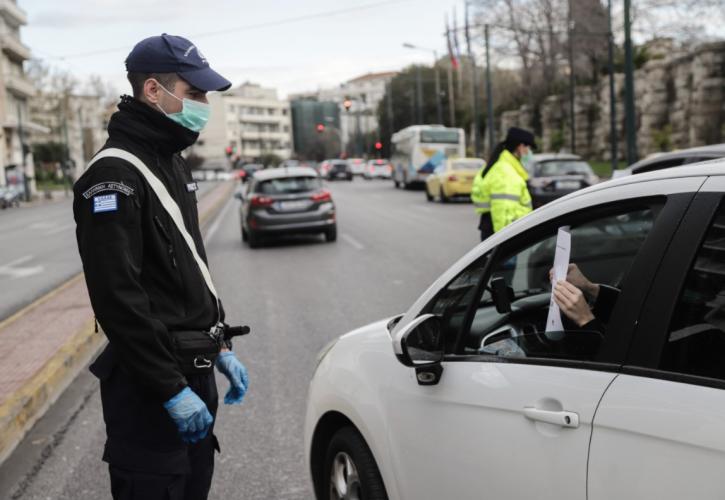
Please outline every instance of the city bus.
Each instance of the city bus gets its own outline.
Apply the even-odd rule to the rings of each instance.
[[[465,135],[463,129],[457,128],[450,128],[440,125],[414,125],[401,130],[391,136],[392,150],[391,161],[393,168],[392,177],[396,188],[401,186],[407,188],[417,184],[423,184],[436,167],[443,164],[448,158],[465,157]]]

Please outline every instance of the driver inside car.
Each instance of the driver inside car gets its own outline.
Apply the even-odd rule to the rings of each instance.
[[[605,326],[609,319],[619,294],[619,289],[607,285],[593,283],[584,275],[576,264],[569,264],[566,279],[557,282],[553,288],[554,300],[563,314],[581,330],[605,333]],[[553,271],[550,271],[548,276],[552,277]]]

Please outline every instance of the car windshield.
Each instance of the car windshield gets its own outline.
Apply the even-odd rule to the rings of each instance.
[[[477,171],[484,166],[484,161],[469,160],[467,161],[456,161],[452,163],[452,170],[473,170]]]
[[[420,143],[459,143],[459,132],[456,130],[447,130],[422,130],[420,133]]]
[[[556,160],[539,163],[538,170],[538,175],[541,176],[574,175],[588,175],[592,174],[591,168],[585,161],[559,160]]]
[[[289,194],[312,191],[319,190],[322,186],[320,180],[314,177],[288,177],[284,178],[274,179],[261,182],[257,188],[257,192],[270,195],[279,194]]]

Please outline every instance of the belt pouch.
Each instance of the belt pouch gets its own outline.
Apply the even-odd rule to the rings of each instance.
[[[216,340],[207,332],[196,330],[191,330],[187,331],[174,331],[170,332],[173,346],[173,353],[184,375],[209,374],[213,369],[215,360],[219,353],[220,347]]]

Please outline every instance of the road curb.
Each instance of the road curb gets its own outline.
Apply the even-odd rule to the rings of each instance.
[[[0,402],[0,465],[4,462],[35,423],[57,399],[82,370],[107,342],[104,334],[95,332],[95,321],[91,317],[82,328],[69,337],[44,364],[42,368],[24,382],[22,386]],[[234,189],[235,183],[227,182],[212,190],[199,201],[200,226],[205,225],[217,215]],[[46,304],[59,296],[84,277],[82,272],[0,322],[0,333],[27,314]]]

